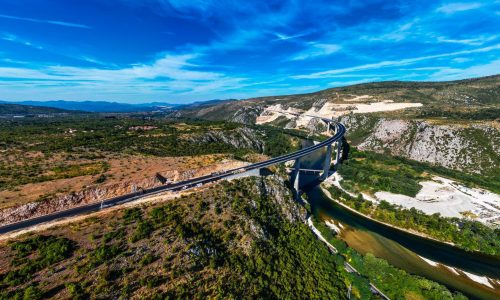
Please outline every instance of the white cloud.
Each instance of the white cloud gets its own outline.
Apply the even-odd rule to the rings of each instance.
[[[473,59],[463,57],[460,57],[452,59],[453,62],[458,63],[462,63],[471,61]]]
[[[229,77],[222,73],[193,70],[198,66],[192,62],[199,56],[191,54],[176,55],[165,54],[149,64],[138,64],[123,68],[114,69],[96,68],[87,68],[68,66],[48,66],[37,69],[9,67],[0,67],[0,79],[10,79],[6,81],[0,80],[3,92],[8,90],[11,95],[22,95],[26,97],[32,93],[39,95],[40,90],[47,94],[52,93],[52,97],[64,97],[70,99],[77,95],[81,97],[90,93],[102,95],[102,97],[109,95],[115,97],[123,95],[141,95],[137,97],[145,97],[149,95],[197,95],[204,96],[217,92],[236,89],[244,86],[247,79],[236,76]]]
[[[4,33],[1,39],[7,41],[20,44],[37,49],[42,50],[44,47],[40,45],[34,44],[33,42],[23,39],[22,39],[15,35],[8,33]]]
[[[328,83],[329,86],[337,87],[342,86],[347,86],[352,85],[365,83],[378,81],[382,79],[378,77],[367,77],[367,78],[359,80],[345,81],[336,81]]]
[[[289,59],[292,60],[302,60],[314,58],[322,56],[326,56],[334,53],[340,50],[341,48],[342,47],[336,44],[317,43],[311,42],[312,43],[308,43],[309,48],[298,53],[294,55]]]
[[[283,41],[295,39],[309,35],[313,32],[313,30],[309,30],[303,32],[291,35],[286,34],[278,32],[272,32],[273,35],[277,37],[271,41]]]
[[[331,70],[302,75],[298,75],[292,76],[292,78],[299,79],[306,79],[329,78],[333,76],[331,75],[341,74],[349,72],[361,71],[373,69],[378,69],[387,67],[398,66],[402,66],[433,59],[440,58],[462,55],[466,54],[479,53],[487,52],[500,49],[500,44],[497,45],[486,47],[469,50],[457,51],[458,52],[445,53],[433,55],[396,60],[382,61],[381,62],[368,64],[345,68]]]
[[[474,9],[476,9],[482,6],[482,4],[478,2],[465,3],[459,2],[461,3],[450,3],[440,6],[436,11],[441,12],[447,14],[452,14],[458,12],[466,11]]]
[[[473,46],[479,46],[491,41],[492,41],[498,38],[498,35],[492,35],[488,36],[482,36],[470,39],[456,39],[448,38],[443,36],[437,37],[438,42],[447,43],[461,44]]]
[[[430,76],[430,80],[436,80],[440,81],[461,79],[464,78],[468,78],[485,76],[496,75],[500,69],[500,59],[498,59],[482,65],[477,65],[465,68],[444,68],[434,73]]]
[[[53,20],[46,20],[31,18],[24,17],[20,17],[9,15],[0,14],[0,18],[15,20],[31,22],[38,23],[42,23],[61,26],[79,28],[86,29],[90,29],[91,27],[81,24],[68,22]]]

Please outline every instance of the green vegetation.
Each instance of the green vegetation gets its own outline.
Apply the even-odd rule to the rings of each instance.
[[[335,236],[334,232],[323,223],[315,219],[314,224],[329,243],[333,245],[339,252],[342,257],[346,260],[363,275],[367,277],[373,284],[391,299],[468,299],[460,293],[452,293],[444,286],[416,275],[412,275],[391,265],[385,260],[377,258],[370,253],[363,256],[353,249],[348,247],[347,244]]]
[[[402,194],[414,197],[421,187],[418,182],[422,180],[430,178],[428,174],[431,173],[456,180],[468,187],[478,187],[487,189],[500,194],[500,182],[493,176],[484,176],[476,174],[470,174],[427,163],[420,162],[400,157],[393,157],[389,155],[372,152],[367,152],[359,151],[355,148],[351,147],[349,155],[350,159],[344,163],[339,170],[344,179],[343,186],[347,189],[354,192],[366,191],[372,193],[379,191],[385,191]]]
[[[329,186],[328,190],[331,194],[333,198],[375,219],[401,228],[413,230],[426,234],[439,240],[451,242],[468,251],[478,251],[492,255],[500,255],[500,229],[493,229],[479,222],[464,219],[443,217],[438,214],[428,215],[414,208],[409,209],[405,209],[399,206],[393,205],[385,201],[381,201],[379,205],[375,205],[361,196],[357,197],[352,197],[348,194],[334,186]]]
[[[451,108],[447,109],[437,108],[439,107],[433,108],[432,107],[420,111],[419,118],[444,118],[456,120],[467,120],[471,121],[482,120],[496,120],[500,118],[500,108],[493,107],[491,108],[481,108],[473,110],[462,111]]]
[[[6,257],[0,257],[0,265],[8,261],[14,262],[0,274],[1,286],[0,299],[44,296],[50,293],[53,297],[78,299],[105,298],[179,298],[202,299],[215,297],[226,298],[293,298],[346,299],[349,286],[352,299],[378,299],[370,292],[369,279],[396,298],[415,294],[436,299],[451,299],[450,293],[441,286],[421,278],[411,276],[371,257],[361,257],[334,241],[336,247],[342,250],[343,256],[333,255],[299,218],[306,212],[294,201],[291,192],[285,189],[282,182],[272,178],[246,178],[230,182],[223,182],[201,193],[182,196],[165,203],[127,209],[120,212],[113,212],[102,218],[90,218],[69,228],[56,229],[58,236],[36,236],[0,248],[0,253],[7,253]],[[343,265],[348,258],[366,277],[346,272]],[[40,263],[30,272],[19,272],[31,261]],[[399,278],[386,278],[376,270],[381,270]],[[397,283],[397,289],[390,290],[389,285]],[[72,241],[63,236],[71,236]],[[272,189],[274,193],[265,192]]]
[[[97,115],[70,115],[72,116],[37,119],[39,118],[18,120],[0,119],[0,150],[3,154],[0,160],[0,190],[13,189],[21,185],[74,177],[101,174],[94,183],[101,183],[107,180],[105,173],[110,168],[106,161],[110,156],[126,154],[148,156],[195,156],[207,154],[228,154],[238,158],[250,153],[259,152],[272,156],[279,155],[296,150],[297,138],[278,128],[259,126],[246,127],[240,124],[224,122],[154,118],[144,118],[124,115],[119,117],[109,118]]]
[[[372,133],[380,119],[376,114],[372,113],[370,114],[361,114],[353,115],[353,114],[346,116],[340,117],[339,120],[341,123],[345,122],[345,118],[355,118],[356,122],[356,126],[350,126],[346,138],[348,138],[350,144],[354,145],[358,145],[366,139]]]
[[[0,257],[1,265],[15,257],[31,260],[33,251],[45,252],[38,239],[52,241],[65,241],[72,245],[71,251],[55,251],[58,255],[15,282],[10,279],[22,266],[21,262],[0,272],[1,285],[0,299],[19,297],[37,292],[42,296],[50,293],[52,297],[81,299],[96,298],[178,298],[203,299],[216,297],[225,298],[296,298],[347,299],[347,286],[353,284],[352,294],[358,297],[371,298],[367,280],[347,274],[337,256],[331,255],[325,245],[317,239],[305,224],[287,216],[305,212],[293,201],[293,195],[283,187],[282,182],[271,178],[246,178],[231,182],[223,182],[199,194],[186,195],[162,204],[128,209],[121,212],[112,212],[104,218],[89,219],[69,228],[54,229],[64,236],[71,236],[72,242],[63,237],[31,238],[0,249],[7,257]],[[283,196],[276,197],[264,191],[271,188]],[[70,255],[74,249],[77,255]]]
[[[336,92],[359,95],[371,95],[381,99],[391,99],[400,101],[419,102],[430,104],[483,104],[497,104],[499,92],[498,87],[499,75],[486,77],[446,82],[415,82],[393,81],[367,83],[337,88],[330,89],[318,92],[317,94],[324,95],[332,94]]]
[[[109,165],[105,162],[98,162],[94,163],[87,163],[75,165],[69,165],[54,167],[51,171],[55,174],[51,176],[49,180],[64,178],[71,178],[79,176],[90,175],[94,175],[105,172],[109,169]]]
[[[21,166],[14,164],[2,164],[0,161],[0,190],[6,189],[25,184],[49,181],[58,179],[78,177],[78,176],[93,175],[99,174],[105,172],[109,169],[109,164],[103,161],[99,161],[101,162],[65,165],[58,166],[51,169],[44,173],[43,172],[40,165],[32,164],[21,165]]]
[[[342,185],[347,189],[355,191],[368,191],[372,193],[379,191],[384,191],[411,196],[415,196],[421,188],[419,181],[425,179],[420,172],[412,168],[389,156],[372,153],[360,152],[352,149],[350,153],[351,158],[340,167],[339,171],[344,179]]]
[[[36,236],[26,240],[12,243],[10,247],[12,252],[12,256],[10,260],[10,264],[13,269],[4,274],[0,275],[0,288],[20,285],[30,280],[36,273],[65,259],[71,257],[75,247],[73,242],[65,238],[52,236]],[[31,287],[28,293],[35,293],[35,287]]]

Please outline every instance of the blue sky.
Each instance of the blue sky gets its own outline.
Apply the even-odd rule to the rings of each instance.
[[[326,88],[365,82],[391,80],[452,80],[500,73],[500,1],[357,1],[281,1],[137,0],[95,1],[54,0],[0,0],[0,100],[109,100],[132,103],[155,101],[178,103],[199,100],[237,98],[309,92]]]

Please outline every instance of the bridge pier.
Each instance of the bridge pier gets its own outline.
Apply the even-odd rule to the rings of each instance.
[[[335,163],[335,169],[337,169],[340,162],[341,156],[342,141],[340,140],[338,141],[337,142],[337,146],[335,162],[334,165]]]
[[[323,173],[321,177],[322,180],[324,180],[328,177],[331,163],[332,145],[333,144],[329,144],[326,148],[325,161],[324,159],[323,168]]]
[[[299,200],[300,196],[299,188],[300,170],[300,158],[295,160],[294,168],[295,176],[293,186],[296,192],[296,199]]]

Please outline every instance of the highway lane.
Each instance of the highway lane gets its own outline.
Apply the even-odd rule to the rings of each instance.
[[[319,149],[335,142],[341,139],[345,133],[346,129],[342,124],[326,118],[311,116],[312,117],[321,119],[326,122],[334,125],[336,130],[333,136],[313,146],[261,162],[229,170],[214,174],[207,175],[167,185],[160,186],[135,192],[120,196],[115,197],[102,201],[102,208],[114,206],[157,194],[169,191],[177,191],[184,190],[209,183],[226,178],[232,175],[266,167],[292,160],[305,156]],[[0,227],[0,234],[3,234],[27,228],[60,219],[97,211],[101,209],[101,202],[79,206],[72,208],[6,225]]]

